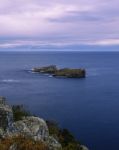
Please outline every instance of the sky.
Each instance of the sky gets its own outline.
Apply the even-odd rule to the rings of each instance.
[[[56,47],[62,47],[76,45],[87,45],[112,46],[119,45],[119,0],[0,0],[0,48],[9,48],[29,46],[34,47],[49,47],[47,46]]]

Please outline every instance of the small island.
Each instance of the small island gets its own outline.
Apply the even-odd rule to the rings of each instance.
[[[51,66],[40,67],[36,67],[32,69],[33,72],[40,73],[44,73],[45,74],[46,73],[52,75],[54,77],[59,77],[74,78],[85,78],[86,77],[86,73],[85,69],[72,69],[68,68],[58,69],[56,65],[49,65]]]

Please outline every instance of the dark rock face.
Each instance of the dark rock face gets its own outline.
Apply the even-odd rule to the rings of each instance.
[[[4,97],[0,97],[0,129],[1,127],[4,131],[7,127],[10,127],[13,122],[13,117],[12,108],[8,105],[6,103],[6,99]]]
[[[86,74],[86,73],[85,69],[71,69],[69,68],[57,69],[58,68],[54,65],[52,65],[50,66],[43,67],[39,68],[41,67],[37,68],[33,68],[32,70],[33,72],[42,73],[46,73],[50,74],[55,77],[59,77],[74,78],[85,78]]]
[[[83,69],[73,69],[65,68],[67,69],[63,69],[57,70],[53,76],[57,77],[61,77],[74,78],[84,78],[86,73],[85,74],[85,70]]]

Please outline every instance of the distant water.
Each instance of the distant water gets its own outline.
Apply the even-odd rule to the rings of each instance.
[[[0,52],[0,95],[6,96],[11,104],[23,104],[27,106],[33,113],[47,119],[55,120],[60,123],[61,126],[70,129],[79,140],[83,143],[87,145],[91,150],[113,150],[119,148],[119,82],[119,52]],[[32,67],[49,65],[50,64],[55,64],[59,67],[81,68],[85,68],[87,71],[87,75],[86,79],[64,79],[52,78],[51,76],[47,75],[34,74],[29,71]]]

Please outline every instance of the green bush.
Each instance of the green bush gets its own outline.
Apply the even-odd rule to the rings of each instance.
[[[60,142],[62,146],[62,150],[81,150],[79,141],[77,141],[73,135],[66,129],[61,129],[57,123],[53,121],[46,121],[46,122],[48,126],[50,136],[51,135],[55,138]],[[12,107],[13,111],[14,121],[18,121],[20,120],[25,116],[31,116],[31,113],[22,105],[15,105]],[[36,150],[48,150],[46,149],[33,149]],[[3,149],[1,150],[5,150],[7,149]],[[26,142],[25,145],[27,145]],[[30,149],[28,150],[33,150],[31,149]],[[25,149],[24,149],[23,150],[27,150]],[[23,149],[19,149],[21,150]]]
[[[80,150],[80,144],[74,137],[67,129],[61,129],[56,122],[50,121],[46,121],[46,122],[48,126],[50,135],[51,135],[58,139],[59,142],[61,143],[63,150]]]
[[[29,116],[32,114],[22,105],[14,105],[12,106],[13,114],[14,121],[17,121],[22,120],[23,117]]]

